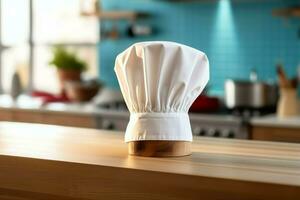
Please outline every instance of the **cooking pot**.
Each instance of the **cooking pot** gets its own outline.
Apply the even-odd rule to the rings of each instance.
[[[240,108],[250,108],[257,109],[271,107],[275,107],[277,103],[278,95],[278,85],[260,81],[256,81],[236,80],[230,79],[225,81],[225,103],[226,107],[231,109]]]

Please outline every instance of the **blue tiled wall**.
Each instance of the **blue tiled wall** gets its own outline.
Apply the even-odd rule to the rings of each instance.
[[[99,43],[100,73],[100,77],[108,86],[118,88],[118,84],[113,69],[115,56],[120,52],[133,43],[145,40],[168,40],[186,44],[193,47],[206,52],[210,61],[211,69],[211,78],[209,84],[209,93],[222,95],[223,91],[223,82],[228,78],[247,78],[252,68],[256,69],[260,79],[267,80],[276,80],[275,65],[278,62],[283,62],[289,75],[295,75],[296,71],[296,67],[300,62],[300,47],[299,30],[300,24],[297,19],[285,20],[278,18],[272,17],[272,9],[287,6],[296,2],[293,1],[269,1],[262,3],[258,1],[241,2],[237,1],[224,0],[208,3],[175,3],[170,1],[154,0],[102,0],[102,9],[107,10],[135,10],[147,12],[152,15],[149,19],[139,22],[152,25],[157,31],[150,37],[144,37],[135,39],[129,38],[125,35],[126,22],[119,22],[120,29],[123,33],[118,40],[103,40]],[[104,22],[104,26],[109,26],[108,22]]]

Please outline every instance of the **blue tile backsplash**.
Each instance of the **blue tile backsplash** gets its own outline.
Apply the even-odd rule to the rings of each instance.
[[[133,10],[146,12],[152,15],[147,19],[142,20],[138,23],[152,25],[156,31],[153,35],[147,37],[131,38],[125,35],[127,23],[123,21],[118,23],[119,30],[121,34],[118,40],[104,39],[99,42],[100,78],[107,86],[111,87],[118,88],[118,84],[113,69],[116,55],[135,42],[149,40],[165,40],[179,42],[193,47],[205,52],[208,56],[210,63],[211,75],[209,85],[209,91],[211,94],[222,95],[224,91],[223,86],[224,80],[231,78],[247,79],[251,70],[255,69],[262,80],[276,81],[275,64],[279,62],[283,63],[289,75],[295,75],[297,66],[300,62],[300,39],[299,37],[300,19],[284,19],[272,16],[272,9],[293,5],[294,1],[281,1],[283,0],[262,2],[258,1],[247,1],[247,2],[224,0],[200,3],[176,3],[171,1],[153,0],[102,0],[102,9],[107,10]],[[102,26],[107,27],[111,26],[112,22],[103,22]]]

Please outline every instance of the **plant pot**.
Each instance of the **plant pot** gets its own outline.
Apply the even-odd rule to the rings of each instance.
[[[63,69],[58,69],[57,71],[58,77],[60,84],[61,91],[64,92],[65,90],[65,83],[68,81],[80,81],[81,79],[81,72],[83,71],[79,70]]]
[[[65,84],[65,91],[67,96],[71,101],[80,102],[89,101],[96,95],[100,88],[100,86],[98,83],[94,82],[89,82],[71,81],[67,81]]]

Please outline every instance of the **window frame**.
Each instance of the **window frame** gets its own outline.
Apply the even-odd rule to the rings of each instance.
[[[28,14],[29,22],[29,26],[28,41],[24,44],[28,45],[29,51],[28,68],[28,72],[29,80],[28,85],[24,92],[28,93],[32,92],[35,88],[34,83],[34,68],[35,62],[34,64],[35,54],[35,48],[39,46],[50,47],[58,45],[68,47],[68,46],[77,47],[93,47],[97,50],[97,41],[93,42],[82,42],[78,43],[74,42],[62,43],[35,43],[34,38],[34,5],[34,0],[27,0],[29,5],[29,11],[28,9],[29,15]],[[15,46],[13,45],[4,45],[3,43],[3,39],[2,32],[3,28],[2,19],[3,21],[2,12],[2,1],[0,0],[0,94],[4,93],[2,76],[3,70],[3,60],[2,56],[4,51],[9,48],[13,48]]]

